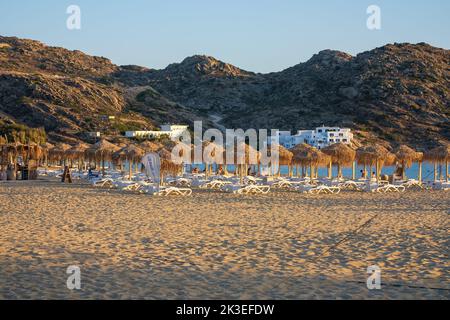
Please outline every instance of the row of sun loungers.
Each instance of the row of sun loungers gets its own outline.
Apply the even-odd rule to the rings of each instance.
[[[143,181],[139,181],[135,182],[131,181],[114,180],[110,178],[105,178],[92,181],[92,186],[100,188],[117,189],[122,191],[147,194],[161,196],[168,196],[173,195],[188,196],[192,194],[192,189],[188,188],[181,188],[172,186],[162,187],[158,187],[154,184]]]
[[[260,181],[248,180],[242,185],[234,181],[223,180],[213,179],[215,180],[179,178],[170,182],[169,186],[171,187],[170,192],[162,192],[162,195],[166,194],[179,194],[187,195],[192,193],[186,191],[193,187],[201,189],[218,190],[238,194],[266,194],[273,188],[292,190],[310,194],[337,194],[344,190],[349,190],[371,192],[375,193],[404,192],[408,189],[416,188],[421,189],[426,187],[416,181],[411,181],[401,184],[390,184],[386,182],[379,183],[373,182],[351,181],[346,181],[335,185],[330,183],[329,185],[321,184],[312,184],[308,181],[291,181],[282,179],[271,184],[261,184]],[[105,188],[115,188],[120,190],[153,194],[158,194],[152,190],[154,188],[151,184],[141,181],[137,182],[125,181],[115,181],[110,178],[106,178],[92,182],[94,186]],[[180,193],[173,190],[182,190]]]
[[[291,178],[276,178],[272,181],[260,178],[250,177],[246,177],[242,180],[236,177],[214,176],[207,178],[203,175],[192,175],[188,174],[182,177],[169,177],[164,180],[166,186],[158,187],[154,184],[146,180],[146,177],[142,175],[137,175],[133,177],[134,181],[124,180],[128,178],[123,176],[116,172],[99,179],[93,179],[91,184],[95,187],[106,188],[112,188],[128,192],[165,196],[173,195],[188,196],[192,194],[192,188],[219,191],[236,194],[267,194],[273,189],[287,190],[309,194],[338,194],[343,190],[378,193],[387,193],[396,192],[401,193],[411,189],[437,189],[446,190],[450,189],[449,183],[442,182],[438,185],[424,184],[416,180],[398,181],[391,184],[387,181],[350,180],[336,179],[331,180],[327,179]]]

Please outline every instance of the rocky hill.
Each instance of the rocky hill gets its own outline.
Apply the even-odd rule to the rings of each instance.
[[[275,128],[286,130],[295,130],[301,128],[310,128],[324,124],[350,127],[356,131],[360,140],[383,140],[395,145],[405,143],[420,147],[448,142],[450,138],[450,101],[449,97],[450,61],[450,51],[436,48],[423,43],[417,45],[407,44],[392,44],[354,56],[342,52],[327,50],[314,55],[310,60],[280,72],[265,74],[256,74],[243,71],[236,73],[220,73],[202,72],[198,70],[210,70],[219,63],[201,55],[159,71],[148,72],[149,84],[166,96],[195,110],[220,115],[224,126],[232,127]],[[192,67],[192,60],[197,63]]]
[[[79,51],[72,51],[61,48],[47,46],[37,41],[20,39],[12,37],[0,37],[0,118],[33,127],[44,127],[48,133],[50,140],[69,140],[86,139],[89,131],[100,131],[112,135],[117,135],[126,130],[141,129],[152,129],[161,123],[169,121],[173,122],[187,121],[192,112],[181,112],[183,107],[159,95],[149,99],[136,100],[136,95],[142,91],[151,90],[151,87],[144,87],[136,91],[132,81],[138,83],[140,74],[145,75],[145,68],[120,67],[113,64],[106,58],[89,56]],[[119,79],[118,74],[124,75],[128,69],[131,74],[129,84]],[[114,121],[104,120],[109,116],[116,116]]]
[[[33,127],[44,126],[51,139],[59,139],[64,137],[83,138],[85,132],[96,130],[116,134],[127,129],[152,128],[164,122],[180,122],[192,124],[195,119],[205,120],[205,126],[224,126],[232,128],[275,128],[286,130],[310,128],[324,124],[351,127],[362,142],[370,140],[384,141],[393,145],[405,143],[418,147],[450,142],[450,110],[449,105],[450,51],[433,47],[426,44],[392,44],[353,56],[341,52],[328,50],[320,52],[307,61],[280,72],[261,74],[246,71],[208,56],[191,56],[160,71],[138,66],[116,66],[106,58],[89,56],[81,52],[46,46],[40,42],[0,36],[0,117]],[[104,123],[100,115],[116,115],[114,123]]]

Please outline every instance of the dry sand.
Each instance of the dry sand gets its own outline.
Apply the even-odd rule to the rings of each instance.
[[[408,192],[404,194],[376,194],[345,192],[338,195],[305,195],[292,192],[276,192],[263,196],[243,196],[201,191],[188,198],[165,198],[123,193],[112,190],[98,190],[82,184],[66,185],[53,181],[0,183],[0,298],[5,299],[246,299],[450,299],[449,218],[450,198],[448,192]],[[81,291],[71,291],[66,288],[66,268],[77,264],[81,269]],[[366,286],[367,268],[370,264],[381,267],[382,290],[368,290]]]

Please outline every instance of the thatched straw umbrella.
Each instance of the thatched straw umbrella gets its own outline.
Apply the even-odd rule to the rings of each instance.
[[[4,143],[0,143],[0,165],[2,165],[7,162],[7,145]]]
[[[305,174],[305,168],[309,166],[310,170],[311,180],[315,176],[314,172],[316,167],[317,168],[322,165],[329,163],[330,157],[311,145],[306,144],[302,143],[304,144],[299,144],[289,150],[293,153],[292,163],[302,166],[302,176],[306,175]],[[298,169],[297,174],[298,176]]]
[[[4,163],[14,165],[14,170],[18,169],[17,168],[17,157],[21,157],[25,165],[29,166],[32,160],[35,161],[35,165],[37,166],[39,162],[44,156],[44,151],[41,146],[33,142],[29,142],[28,144],[23,144],[19,142],[14,143],[6,144],[2,146],[1,164]]]
[[[162,148],[157,152],[160,157],[161,161],[160,176],[160,180],[163,184],[164,180],[164,176],[165,174],[178,175],[178,174],[182,168],[182,165],[176,164],[172,161],[172,152],[166,148]]]
[[[260,159],[260,153],[252,147],[245,143],[242,142],[233,144],[235,149],[231,150],[232,146],[229,145],[225,147],[224,152],[224,158],[226,163],[229,164],[230,160],[231,160],[236,167],[240,177],[240,182],[243,183],[243,176],[247,175],[248,169],[248,165],[255,164],[259,163]],[[227,158],[227,151],[233,151],[233,159],[228,159]]]
[[[403,180],[407,180],[406,174],[406,170],[404,169],[411,167],[412,163],[414,162],[418,162],[419,164],[419,169],[418,180],[421,181],[422,179],[422,165],[423,153],[419,152],[417,152],[411,148],[405,145],[400,145],[395,151],[395,156],[397,160],[398,161],[402,164],[403,172]]]
[[[79,142],[79,143],[72,147],[66,151],[67,158],[71,160],[71,161],[75,160],[78,161],[79,169],[81,169],[80,163],[80,161],[82,166],[84,164],[85,156],[85,152],[91,147],[90,145],[83,142]]]
[[[354,179],[356,178],[355,167],[355,160],[356,152],[347,145],[342,143],[337,143],[329,146],[321,150],[324,153],[330,156],[330,160],[328,170],[328,176],[331,180],[332,176],[331,167],[333,163],[337,164],[338,170],[338,178],[342,178],[342,166],[348,166],[352,165],[352,178]]]
[[[19,142],[16,142],[11,144],[6,144],[4,148],[5,149],[4,153],[6,157],[5,161],[9,161],[12,165],[14,163],[15,170],[17,167],[17,158],[19,155],[22,159],[25,166],[30,166],[33,160],[33,166],[37,166],[40,160],[42,160],[44,156],[44,150],[37,143],[31,142],[26,143],[28,144],[23,144]]]
[[[54,148],[56,146],[48,142],[43,143],[45,144],[41,144],[41,145],[43,152],[45,166],[48,166],[48,159],[50,150]]]
[[[3,156],[3,160],[7,166],[7,179],[10,180],[15,180],[16,178],[17,164],[17,157],[22,154],[22,144],[18,142],[14,142],[16,143],[10,143],[3,146],[2,151]]]
[[[53,148],[49,150],[49,160],[54,161],[64,161],[64,166],[66,163],[67,158],[67,154],[66,152],[72,147],[68,144],[64,143],[58,143],[58,144],[53,147]]]
[[[28,153],[28,149],[27,145],[22,144],[24,143],[19,142],[15,142],[14,145],[16,152],[16,157],[19,156],[25,161],[25,160],[27,157]]]
[[[360,147],[356,152],[356,158],[359,164],[363,164],[365,169],[364,171],[366,174],[366,168],[367,164],[372,170],[372,166],[376,166],[376,175],[377,181],[379,181],[380,175],[381,170],[384,164],[391,158],[390,153],[386,148],[380,145],[372,145],[368,146]]]
[[[36,160],[37,162],[41,160],[44,156],[44,151],[42,147],[36,143],[32,142],[29,142],[26,146],[26,156],[25,158],[27,163],[30,160]]]
[[[15,160],[18,154],[17,148],[15,144],[9,144],[7,143],[0,146],[0,152],[1,150],[0,159],[0,165],[3,166],[7,166],[13,164],[14,164],[14,168],[16,168],[16,162]]]
[[[437,179],[437,164],[445,164],[445,179],[448,183],[449,179],[449,176],[448,163],[450,160],[450,144],[446,144],[448,145],[443,145],[435,148],[426,152],[424,156],[425,160],[429,161],[434,163],[434,180],[436,183]],[[441,179],[442,171],[441,169],[440,179]]]
[[[20,154],[21,156],[22,144],[20,143],[16,142],[14,143],[10,143],[5,145],[6,150],[8,155],[8,160],[10,164],[12,164],[16,165],[16,159]]]
[[[293,155],[294,157],[293,153],[286,148],[280,145],[279,144],[278,149],[279,159],[280,165],[291,165],[292,163]]]
[[[202,144],[202,151],[203,161],[205,164],[205,174],[206,176],[211,175],[213,168],[213,164],[217,165],[223,163],[225,158],[224,152],[225,150],[223,147],[211,141],[203,141]],[[222,156],[221,161],[218,162],[214,160],[218,157],[218,156]],[[207,157],[205,158],[204,156],[206,153]]]
[[[384,166],[391,166],[396,165],[398,161],[396,155],[394,153],[388,152],[386,155],[385,159],[383,163]]]
[[[233,153],[234,156],[232,160],[234,164],[249,164],[259,160],[260,158],[260,153],[252,147],[245,143],[240,143],[238,144],[234,144],[234,148]],[[228,148],[228,150],[232,147],[230,146],[229,145],[225,147],[224,152],[224,156],[226,160],[226,153]],[[237,154],[239,153],[237,152],[241,150],[245,151],[241,154]]]
[[[66,153],[70,158],[78,160],[78,159],[83,158],[84,158],[85,151],[92,147],[90,145],[83,142],[79,142],[79,143],[70,148]]]
[[[292,177],[292,160],[294,156],[294,154],[283,146],[278,144],[277,148],[278,156],[278,160],[276,164],[278,165],[278,170],[277,175],[280,175],[280,172],[281,166],[288,166],[288,175]],[[262,151],[263,155],[265,153],[270,157],[272,156],[271,151],[271,146],[267,146],[265,150]]]
[[[0,144],[0,180],[6,180],[6,174],[4,169],[4,165],[6,167],[8,164],[8,151],[6,143],[5,145],[6,140],[7,139],[3,140],[2,140]]]
[[[128,145],[116,152],[112,155],[112,159],[116,161],[127,161],[129,166],[129,180],[131,180],[132,176],[132,170],[133,164],[138,163],[140,162],[142,158],[145,154],[144,150],[134,145]]]
[[[86,150],[86,155],[93,157],[97,162],[97,160],[101,162],[102,166],[102,173],[105,174],[105,161],[107,160],[111,160],[112,154],[120,150],[120,147],[117,146],[111,143],[104,139],[101,139],[100,141],[95,144],[90,148]]]
[[[157,150],[158,154],[161,151],[160,159],[163,160],[165,169],[163,170],[167,170],[172,174],[179,174],[183,169],[185,163],[181,160],[178,164],[178,158],[176,164],[172,159],[172,153],[177,152],[174,150],[178,150],[178,157],[184,160],[186,149],[185,151],[184,146],[178,149],[179,143],[171,140],[167,140],[162,143],[159,143],[159,149]],[[188,162],[192,163],[193,157],[193,146],[189,145],[188,151],[188,156],[189,160]]]

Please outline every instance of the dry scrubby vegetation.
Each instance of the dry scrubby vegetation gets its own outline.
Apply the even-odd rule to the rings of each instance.
[[[42,144],[46,142],[46,133],[44,128],[31,128],[27,126],[20,124],[12,123],[8,123],[0,119],[0,143],[13,142],[17,142],[25,144],[31,142]]]

